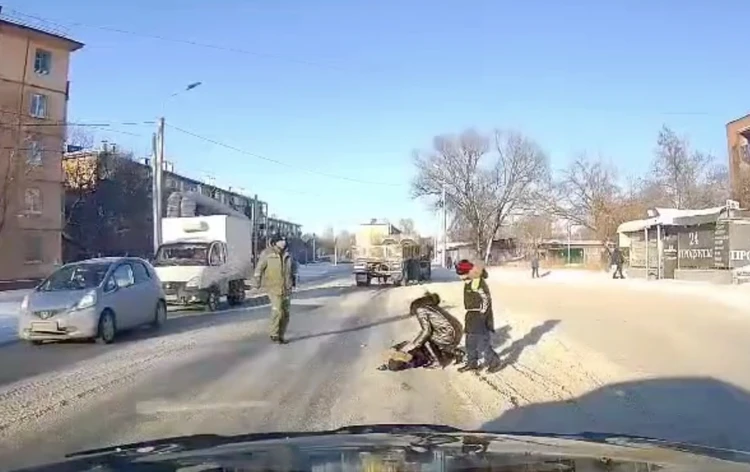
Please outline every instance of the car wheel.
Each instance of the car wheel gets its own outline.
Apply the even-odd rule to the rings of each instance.
[[[35,346],[39,346],[43,344],[43,341],[41,340],[31,340],[30,343],[31,344]]]
[[[218,291],[214,289],[210,289],[207,295],[206,306],[209,311],[213,312],[218,310],[220,301],[219,295]]]
[[[110,344],[114,341],[116,333],[116,326],[115,315],[110,311],[106,311],[102,313],[99,321],[96,341],[101,344]]]
[[[154,319],[152,323],[152,326],[157,329],[161,327],[165,324],[167,317],[167,311],[166,304],[160,300],[157,304],[155,311]]]

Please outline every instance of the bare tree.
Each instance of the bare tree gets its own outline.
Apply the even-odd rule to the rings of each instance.
[[[66,141],[68,145],[80,147],[85,150],[92,149],[95,143],[95,136],[90,130],[79,126],[69,126],[66,130]]]
[[[544,214],[534,214],[523,217],[512,226],[511,230],[511,234],[519,240],[524,247],[531,249],[538,247],[544,239],[552,238],[554,229],[554,222],[551,216]]]
[[[657,147],[652,165],[652,185],[661,191],[657,203],[674,208],[702,208],[723,204],[729,195],[728,178],[728,172],[725,166],[717,165],[716,160],[712,155],[692,150],[687,139],[679,137],[675,132],[664,125],[657,136]]]
[[[12,142],[18,144],[4,148],[0,148],[0,237],[6,227],[20,210],[24,185],[37,164],[30,162],[30,144],[28,139],[17,141],[17,133],[18,125],[0,122],[0,143],[7,143]]]
[[[399,228],[403,233],[408,234],[417,234],[414,221],[410,218],[399,219],[399,225],[398,223]]]
[[[345,254],[350,253],[351,249],[354,244],[354,235],[345,230],[341,230],[337,235],[335,241],[335,246],[338,254]]]
[[[519,133],[496,131],[489,138],[470,129],[457,136],[439,136],[434,139],[432,151],[423,154],[415,153],[415,164],[418,172],[411,185],[414,197],[439,197],[445,189],[447,210],[452,214],[458,226],[466,228],[478,254],[484,254],[485,261],[489,258],[491,243],[505,219],[513,210],[532,205],[531,198],[537,189],[548,178],[549,170],[547,157],[535,142]]]
[[[130,153],[105,152],[89,157],[65,160],[66,221],[64,235],[69,246],[65,249],[75,249],[75,253],[69,253],[66,259],[98,255],[119,255],[126,254],[147,256],[152,254],[151,231],[151,219],[143,215],[150,215],[151,203],[149,170],[133,160]]]
[[[0,187],[0,235],[2,235],[5,228],[19,208],[22,185],[28,172],[28,168],[25,164],[23,158],[19,158],[20,152],[14,149],[0,150],[0,156],[6,155],[0,159]]]
[[[588,228],[600,238],[604,240],[614,235],[618,226],[622,223],[622,216],[623,192],[617,184],[617,172],[615,168],[607,163],[601,158],[594,160],[584,154],[575,159],[567,168],[560,172],[546,198],[542,201],[548,213],[556,217],[567,220],[573,224]]]

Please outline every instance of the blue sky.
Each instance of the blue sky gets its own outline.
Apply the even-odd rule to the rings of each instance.
[[[87,44],[72,60],[70,121],[112,123],[113,132],[96,130],[96,136],[147,154],[152,126],[117,124],[152,120],[163,112],[169,123],[232,146],[289,164],[283,167],[168,129],[167,156],[180,172],[257,193],[269,203],[271,213],[303,224],[306,231],[321,231],[329,225],[345,229],[373,217],[414,218],[419,229],[432,234],[438,222],[424,202],[410,200],[407,186],[413,174],[412,149],[429,147],[433,135],[474,127],[484,131],[496,127],[517,129],[537,140],[550,156],[554,168],[563,166],[576,152],[602,153],[630,174],[645,171],[651,158],[658,130],[663,123],[690,137],[693,145],[726,160],[725,122],[750,112],[750,104],[742,99],[750,71],[746,50],[750,2],[739,0],[536,1],[467,0],[459,1],[336,1],[184,0],[109,2],[42,0],[2,0],[5,12],[40,16],[64,26],[58,29]],[[152,34],[241,50],[212,49],[150,38]],[[168,100],[169,95],[193,81],[203,81],[202,87]],[[115,33],[95,26],[129,30],[144,36]],[[336,174],[343,179],[322,176],[316,173]]]

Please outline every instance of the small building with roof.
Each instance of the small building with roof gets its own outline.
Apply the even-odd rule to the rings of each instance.
[[[739,208],[738,202],[729,200],[724,206],[693,210],[685,209],[654,208],[649,210],[647,218],[626,222],[618,226],[618,245],[626,256],[628,276],[656,279],[674,279],[728,283],[738,280],[738,270],[750,264],[750,211]]]

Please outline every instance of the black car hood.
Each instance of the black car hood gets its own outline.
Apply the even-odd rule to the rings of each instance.
[[[554,435],[519,433],[496,434],[478,431],[467,431],[439,425],[366,425],[312,433],[257,433],[233,436],[201,435],[178,437],[110,447],[72,454],[62,462],[25,469],[29,471],[141,470],[156,471],[188,470],[192,471],[223,470],[283,470],[287,471],[326,470],[333,466],[338,470],[451,470],[598,471],[686,470],[717,471],[750,470],[750,453],[675,443],[640,437],[587,433],[571,435]]]

